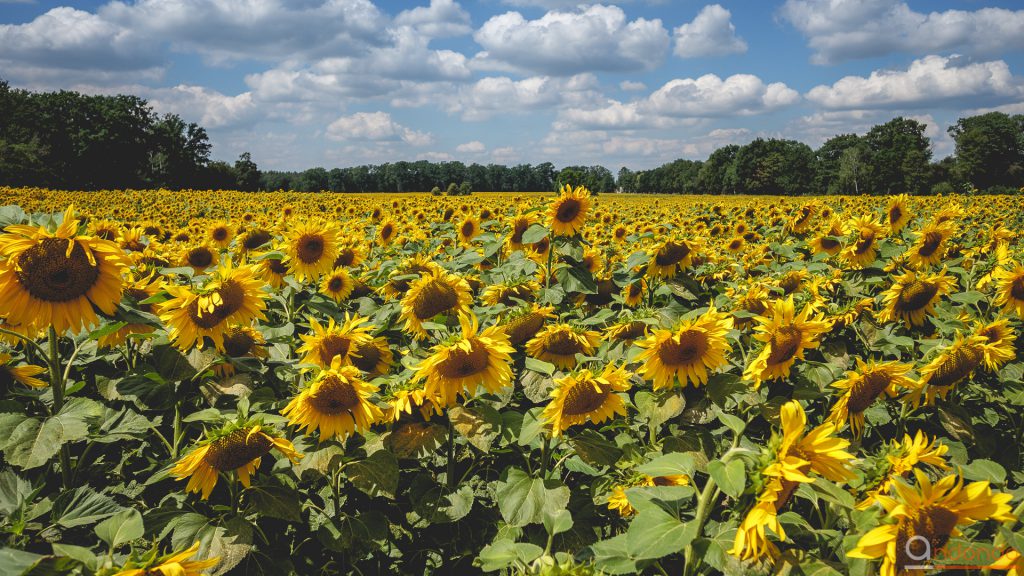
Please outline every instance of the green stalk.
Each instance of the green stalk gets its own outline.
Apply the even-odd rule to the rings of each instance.
[[[51,387],[53,398],[53,414],[58,414],[64,405],[64,386],[65,380],[60,368],[60,359],[57,332],[51,324],[48,331],[49,353],[48,364]],[[70,488],[71,480],[71,468],[69,451],[67,445],[61,445],[59,453],[59,461],[62,484],[65,489]]]
[[[552,274],[552,270],[554,246],[554,237],[550,232],[548,236],[549,241],[548,252],[547,264],[547,268],[545,272],[545,289],[550,288],[550,279]]]
[[[697,522],[696,534],[697,538],[703,533],[703,529],[709,517],[712,508],[721,492],[718,488],[713,476],[709,476],[699,497],[694,521]],[[692,543],[685,548],[684,555],[684,565],[683,576],[689,576],[695,572],[696,564],[693,558],[694,552]],[[723,463],[728,461],[732,451],[739,446],[741,435],[737,432],[734,436],[730,450],[722,458]]]
[[[453,490],[455,486],[455,457],[454,434],[453,425],[450,415],[448,421],[447,463],[446,485],[449,492]]]

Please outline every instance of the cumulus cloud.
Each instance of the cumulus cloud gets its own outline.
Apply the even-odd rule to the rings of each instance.
[[[475,140],[461,144],[456,147],[456,152],[468,154],[478,154],[483,152],[486,150],[486,146],[480,141]]]
[[[692,22],[677,27],[674,31],[675,44],[674,53],[677,57],[688,58],[719,56],[743,53],[747,51],[747,43],[736,35],[735,26],[731,23],[731,12],[718,4],[712,4],[704,7]]]
[[[624,91],[641,91],[646,89],[648,87],[643,82],[633,81],[623,81],[619,83],[619,88]]]
[[[567,78],[554,78],[546,76],[537,76],[516,80],[506,77],[485,77],[472,84],[461,86],[454,95],[442,97],[449,99],[444,105],[449,113],[460,115],[463,120],[475,121],[484,120],[498,114],[518,113],[541,109],[555,109],[562,106],[572,106],[594,101],[599,97],[596,91],[597,79],[591,74],[581,74]]]
[[[205,87],[181,84],[170,88],[152,89],[142,88],[136,92],[146,96],[155,110],[162,112],[173,112],[197,122],[204,127],[214,129],[218,128],[233,127],[254,121],[257,117],[257,107],[254,102],[251,92],[245,92],[233,97]]]
[[[460,36],[468,34],[472,31],[470,16],[458,3],[451,0],[431,0],[429,7],[418,7],[400,12],[395,18],[394,23],[399,26],[407,26],[415,29],[419,34],[429,37],[445,37]]]
[[[851,109],[893,107],[948,106],[985,103],[994,104],[1024,97],[1024,82],[1011,74],[1008,65],[1002,60],[989,62],[965,63],[954,57],[928,56],[913,62],[907,70],[875,70],[868,77],[846,76],[830,86],[818,85],[806,94],[807,99],[827,109]]]
[[[550,11],[537,20],[528,20],[518,12],[509,12],[489,18],[473,37],[485,50],[473,59],[478,67],[507,67],[546,75],[567,76],[586,71],[623,71],[650,70],[660,65],[669,45],[669,35],[659,19],[648,20],[641,17],[629,22],[622,9],[615,6],[593,5],[574,12]]]
[[[879,56],[895,52],[922,54],[953,50],[972,55],[990,55],[1024,48],[1024,10],[1010,10],[1002,8],[983,8],[973,11],[953,10],[926,13],[916,12],[901,0],[787,0],[780,10],[780,15],[807,37],[810,46],[815,52],[811,61],[820,64],[829,64],[846,60]]]
[[[376,112],[361,112],[348,116],[341,116],[328,126],[326,134],[329,139],[340,141],[358,140],[379,141],[401,141],[412,146],[425,146],[434,142],[433,136],[428,133],[416,131],[401,125],[394,121],[389,113],[380,111]]]

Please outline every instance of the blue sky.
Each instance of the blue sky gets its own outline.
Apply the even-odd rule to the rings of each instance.
[[[90,93],[137,93],[162,112],[174,112],[209,129],[216,159],[232,160],[245,150],[265,169],[297,169],[419,159],[508,164],[542,162],[648,168],[679,158],[703,159],[716,147],[763,137],[793,138],[816,147],[836,133],[862,132],[899,114],[926,122],[936,159],[954,151],[945,129],[959,117],[990,110],[1024,114],[1024,3],[1007,1],[791,0],[732,2],[637,0],[603,3],[556,0],[415,1],[353,0],[138,0],[67,2],[0,0],[0,76],[15,86],[38,90],[73,89]]]

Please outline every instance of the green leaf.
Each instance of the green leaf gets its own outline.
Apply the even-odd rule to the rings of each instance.
[[[122,322],[114,322],[103,326],[89,333],[88,338],[91,340],[98,340],[116,332],[128,324],[127,322],[120,321]]]
[[[714,460],[708,463],[708,471],[719,487],[725,494],[733,498],[738,498],[743,493],[745,486],[745,469],[742,461],[738,459],[733,459],[728,462],[723,462],[720,460]]]
[[[44,556],[10,548],[0,548],[0,576],[20,576],[46,557]]]
[[[585,429],[569,440],[579,457],[588,463],[597,466],[610,466],[615,464],[623,454],[623,450],[603,437],[600,433],[590,429]]]
[[[571,529],[573,525],[573,519],[570,511],[566,509],[551,511],[545,510],[543,516],[543,523],[548,534],[555,535],[565,532]]]
[[[637,573],[636,559],[630,555],[627,544],[627,533],[619,535],[596,543],[591,546],[594,556],[596,568],[606,574],[633,574]]]
[[[254,485],[244,492],[251,500],[251,508],[264,516],[281,519],[292,522],[300,522],[302,518],[300,514],[302,507],[298,493],[294,490],[286,487],[276,486],[258,486]]]
[[[452,422],[453,428],[476,448],[484,452],[489,452],[491,444],[501,434],[501,417],[495,409],[481,404],[473,407],[454,406],[448,409],[448,415]]]
[[[16,474],[11,470],[0,471],[0,517],[10,517],[25,504],[26,501],[33,491],[30,483]]]
[[[718,417],[721,422],[736,434],[741,435],[746,427],[746,422],[736,416],[722,412],[718,414]]]
[[[523,244],[532,244],[538,242],[547,236],[548,236],[548,229],[544,226],[534,222],[522,235],[521,240]]]
[[[444,427],[433,423],[409,422],[399,426],[384,438],[384,446],[399,458],[420,458],[437,450],[445,440],[447,432]]]
[[[560,286],[564,288],[566,292],[576,292],[586,294],[593,294],[597,293],[597,286],[591,273],[587,269],[572,267],[556,268],[554,274]]]
[[[560,482],[552,479],[546,480],[531,477],[525,472],[517,468],[509,468],[504,479],[496,482],[495,497],[501,514],[507,523],[513,526],[520,527],[543,521],[543,513],[565,509],[569,502],[570,490]]]
[[[677,475],[683,474],[692,477],[695,467],[695,461],[692,455],[685,453],[671,453],[659,457],[637,467],[638,471],[651,477]]]
[[[511,566],[517,561],[526,564],[531,562],[537,558],[543,553],[543,549],[532,543],[517,543],[507,539],[501,539],[483,548],[478,556],[481,569],[487,572],[502,570]]]
[[[530,445],[543,431],[545,426],[545,421],[540,417],[543,411],[543,407],[536,407],[529,410],[524,414],[519,436],[518,441],[519,445],[524,446]]]
[[[950,295],[950,300],[960,303],[971,305],[975,304],[985,299],[985,295],[983,293],[976,291],[966,291],[964,292],[958,292]]]
[[[525,357],[525,367],[530,370],[536,371],[545,375],[550,376],[555,372],[555,365],[529,356]]]
[[[697,534],[696,522],[683,523],[679,519],[656,507],[649,507],[635,517],[631,523],[626,534],[626,548],[630,556],[640,559],[655,559],[671,554],[678,553],[693,541]]]
[[[89,421],[98,418],[102,413],[102,406],[95,401],[83,398],[73,398],[55,415],[43,421],[33,418],[25,418],[7,434],[2,448],[7,459],[10,463],[23,469],[32,469],[46,464],[59,450],[62,445],[85,438],[89,431]],[[10,422],[10,414],[1,414],[0,431],[6,432]]]
[[[171,521],[168,526],[173,530],[171,540],[173,548],[177,550],[186,549],[198,540],[201,545],[194,559],[203,559],[219,557],[221,561],[214,570],[210,572],[210,576],[219,576],[229,571],[241,562],[253,548],[253,534],[252,525],[240,517],[224,517],[212,519],[196,513],[185,513]]]
[[[97,492],[88,486],[83,486],[70,491],[62,493],[54,502],[51,514],[52,522],[62,527],[67,528],[92,524],[111,516],[123,509],[110,498]]]
[[[680,390],[670,389],[651,393],[643,391],[637,393],[634,401],[640,413],[647,421],[650,428],[656,429],[664,423],[680,415],[686,407],[686,401]]]
[[[393,500],[397,491],[399,471],[397,457],[385,450],[378,450],[363,460],[350,463],[345,469],[346,474],[354,486],[368,495],[373,496],[382,495]]]
[[[143,519],[139,511],[134,509],[124,509],[96,525],[95,530],[97,536],[113,550],[122,545],[142,537],[144,533]]]
[[[1001,485],[1005,483],[1006,479],[1006,470],[999,464],[993,461],[985,459],[977,459],[961,467],[964,479],[975,481],[986,481],[996,485]]]

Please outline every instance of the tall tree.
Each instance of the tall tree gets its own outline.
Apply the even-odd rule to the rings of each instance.
[[[868,151],[868,162],[871,166],[868,192],[876,194],[886,194],[903,193],[920,194],[926,191],[930,172],[929,163],[932,155],[928,138],[924,134],[927,125],[912,119],[898,117],[884,124],[875,126],[863,137]]]
[[[243,152],[235,163],[234,168],[236,176],[238,189],[244,191],[255,191],[259,189],[261,177],[257,164],[253,161],[249,152]]]
[[[1018,187],[1024,183],[1024,115],[1010,116],[999,111],[960,119],[947,130],[954,140],[956,149],[955,176],[960,182],[972,184],[982,190],[996,186],[1007,186]]]

